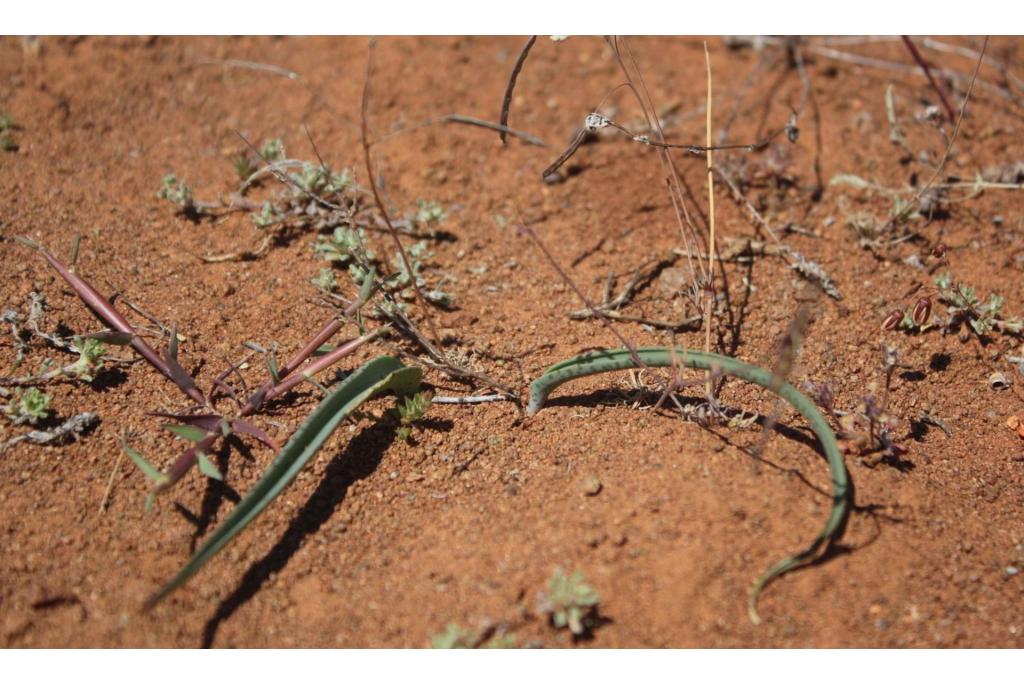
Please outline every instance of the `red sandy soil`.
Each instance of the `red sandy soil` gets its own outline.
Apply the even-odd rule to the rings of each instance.
[[[944,242],[955,278],[1005,297],[1004,313],[1024,315],[1024,241],[1019,190],[955,191],[947,212],[912,223],[920,237],[876,254],[860,246],[846,220],[859,211],[887,217],[891,200],[827,181],[848,172],[892,188],[925,181],[933,168],[891,144],[884,94],[889,83],[912,151],[941,159],[946,140],[935,124],[914,118],[938,98],[899,41],[835,48],[907,65],[896,72],[804,52],[813,95],[800,120],[800,138],[757,153],[719,153],[718,159],[745,165],[746,194],[774,227],[800,226],[782,239],[830,273],[845,299],[820,298],[792,378],[830,382],[843,409],[882,383],[880,345],[901,351],[889,401],[907,454],[877,463],[849,454],[856,505],[836,555],[770,585],[759,604],[765,623],[755,627],[745,614],[748,586],[766,567],[810,542],[829,511],[828,472],[799,417],[786,411],[760,465],[749,454],[761,439],[761,427],[703,429],[635,392],[626,373],[584,379],[559,389],[548,408],[524,423],[512,403],[433,407],[411,443],[395,443],[384,398],[336,435],[273,506],[185,587],[148,614],[140,607],[256,480],[274,454],[253,442],[218,455],[226,487],[193,473],[145,514],[146,480],[126,459],[119,464],[107,511],[99,507],[125,434],[139,450],[164,466],[181,448],[148,412],[184,408],[176,389],[144,363],[109,372],[94,384],[51,383],[55,422],[81,411],[98,412],[101,425],[75,443],[59,446],[15,445],[0,455],[0,642],[7,646],[422,647],[448,624],[512,631],[519,645],[621,647],[1023,646],[1024,537],[1024,441],[1004,423],[1022,410],[1023,377],[1002,356],[1022,355],[1020,339],[996,334],[983,344],[934,328],[924,333],[881,332],[880,321],[927,272],[902,261]],[[165,173],[178,173],[202,199],[228,195],[234,187],[230,159],[243,149],[236,130],[255,140],[283,137],[291,156],[313,159],[305,125],[325,160],[366,182],[358,129],[368,41],[359,38],[43,39],[36,43],[0,40],[0,110],[14,116],[17,151],[0,152],[0,293],[4,308],[26,313],[31,290],[46,296],[44,328],[88,332],[99,326],[60,278],[12,236],[27,235],[66,257],[76,234],[83,236],[77,269],[105,293],[118,293],[184,334],[180,359],[207,385],[248,339],[293,351],[331,315],[309,280],[319,271],[311,233],[274,247],[260,260],[206,264],[198,256],[253,246],[261,236],[245,213],[194,224],[154,195]],[[512,105],[511,125],[545,139],[546,149],[461,124],[422,127],[373,147],[388,203],[406,213],[422,198],[441,202],[453,241],[433,243],[433,274],[450,273],[456,308],[431,314],[476,368],[521,391],[549,364],[587,349],[620,345],[600,322],[568,319],[580,304],[531,242],[503,221],[520,209],[576,281],[598,300],[609,270],[621,289],[633,270],[682,246],[656,151],[615,135],[579,148],[562,183],[546,184],[539,178],[592,108],[623,79],[607,45],[598,38],[542,39],[526,63]],[[377,136],[453,112],[496,121],[505,85],[523,38],[382,38],[376,48],[369,123]],[[730,141],[755,141],[784,124],[801,99],[802,81],[779,47],[731,49],[712,39],[716,129],[736,110]],[[771,367],[804,283],[777,256],[726,266],[732,302],[742,318],[737,337],[722,323],[721,344],[739,358]],[[706,81],[702,41],[689,37],[630,41],[672,141],[702,143]],[[979,84],[943,175],[969,179],[988,167],[1024,160],[1021,106]],[[574,643],[540,614],[536,599],[557,567],[581,570],[600,595],[601,622],[589,639]],[[645,285],[623,313],[662,321],[693,313],[667,272]],[[317,402],[308,385],[259,423],[283,441]],[[757,231],[721,182],[715,191],[719,243]],[[707,207],[704,158],[678,154],[696,222]],[[965,77],[945,87],[958,110],[975,61],[968,56],[925,50],[928,59]],[[721,393],[726,406],[772,414],[771,395],[733,381]],[[1024,76],[1020,39],[999,39],[988,53]],[[209,61],[247,59],[296,71],[302,81]],[[627,322],[619,328],[635,344],[668,344],[668,334]],[[622,90],[611,97],[618,122],[637,122],[640,110]],[[35,339],[21,374],[48,358],[73,361]],[[473,390],[431,371],[426,379],[447,395]],[[4,326],[0,368],[10,369],[17,347]],[[989,387],[990,373],[1001,370],[1014,384],[1004,391]],[[825,192],[814,199],[816,138]],[[27,431],[0,418],[0,442]],[[681,331],[676,342],[700,348],[704,333]],[[979,78],[1002,89],[1000,70],[986,65]],[[918,421],[925,412],[944,421],[953,435]],[[371,345],[343,368],[386,351]],[[590,475],[603,484],[596,496],[583,492]],[[949,39],[977,49],[980,40]]]

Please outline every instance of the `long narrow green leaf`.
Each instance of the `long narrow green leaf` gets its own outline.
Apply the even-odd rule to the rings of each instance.
[[[167,477],[150,463],[138,452],[128,445],[128,443],[122,439],[122,445],[125,452],[141,471],[151,480],[158,484],[164,481]]]
[[[381,356],[369,362],[348,377],[318,405],[305,422],[294,434],[269,468],[222,524],[211,534],[177,575],[147,601],[147,608],[153,606],[183,584],[269,505],[292,481],[308,460],[318,452],[340,423],[362,403],[380,392],[392,390],[401,395],[411,394],[418,389],[422,371],[416,367],[406,367],[393,357]]]
[[[787,402],[805,418],[821,444],[832,475],[833,502],[831,511],[821,532],[806,549],[778,562],[762,574],[752,587],[748,600],[748,612],[753,624],[761,623],[756,608],[757,598],[769,582],[789,572],[822,558],[819,553],[835,542],[842,534],[852,503],[852,489],[840,448],[829,423],[812,401],[771,371],[750,365],[732,357],[682,348],[652,348],[645,348],[596,351],[560,362],[548,368],[545,373],[531,384],[530,399],[526,412],[530,417],[541,410],[550,392],[567,381],[602,372],[633,368],[642,365],[657,367],[674,367],[678,365],[709,371],[716,370],[767,389]]]

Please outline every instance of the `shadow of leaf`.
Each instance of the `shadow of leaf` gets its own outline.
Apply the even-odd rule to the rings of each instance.
[[[317,532],[336,510],[345,497],[350,486],[374,472],[395,435],[392,422],[382,421],[363,431],[348,444],[342,453],[331,460],[318,487],[296,515],[280,539],[268,553],[249,568],[232,594],[223,600],[204,627],[201,646],[207,648],[212,646],[220,625],[259,592],[269,578],[283,569],[308,537]]]

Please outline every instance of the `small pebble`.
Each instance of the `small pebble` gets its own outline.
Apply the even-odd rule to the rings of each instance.
[[[601,492],[603,485],[599,478],[595,475],[591,474],[584,477],[581,482],[581,489],[583,494],[587,496],[595,496]]]

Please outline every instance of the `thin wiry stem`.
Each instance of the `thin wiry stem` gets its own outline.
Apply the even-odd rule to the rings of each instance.
[[[941,159],[927,183],[921,188],[906,208],[889,219],[882,231],[887,231],[894,227],[897,221],[903,219],[913,208],[918,207],[921,199],[924,195],[933,185],[944,168],[953,147],[957,139],[975,83],[983,61],[989,38],[986,35],[978,59],[956,121],[952,134]]]
[[[373,140],[371,144],[375,145],[429,126],[448,123],[468,125],[496,131],[519,138],[528,144],[540,147],[546,147],[544,141],[538,137],[523,131],[516,130],[505,125],[470,116],[454,113],[432,118],[408,126]]]
[[[114,330],[131,335],[130,345],[154,367],[174,383],[191,399],[202,405],[207,405],[207,400],[198,389],[193,379],[172,360],[164,359],[148,344],[142,338],[120,313],[89,283],[72,271],[40,245],[28,239],[22,239],[24,244],[38,251],[72,288],[79,297],[98,318]]]
[[[435,345],[440,346],[440,339],[430,314],[431,306],[418,284],[411,262],[387,211],[386,207],[379,193],[373,169],[368,127],[368,110],[370,90],[372,75],[372,60],[375,41],[371,39],[368,49],[366,72],[361,107],[361,138],[368,179],[374,200],[387,227],[389,233],[396,246],[406,271],[410,276],[410,281],[416,294],[424,309],[424,315]]]
[[[528,236],[541,251],[558,274],[584,303],[588,310],[598,317],[620,342],[626,348],[630,351],[633,362],[640,368],[647,369],[647,367],[640,358],[636,351],[636,347],[624,337],[612,323],[609,317],[600,309],[594,306],[589,299],[562,268],[543,242],[532,228],[520,217],[520,222],[517,228],[520,233]]]
[[[711,342],[711,329],[714,306],[714,256],[716,252],[713,158],[712,143],[712,76],[708,46],[705,40],[704,45],[707,73],[706,137],[707,145],[706,155],[707,165],[709,231],[708,268],[709,279],[706,298],[705,319],[706,323],[705,334],[705,352],[710,352]]]
[[[515,86],[518,77],[527,57],[537,38],[535,35],[530,37],[524,45],[514,65],[507,84],[503,99],[500,117],[500,125],[506,129],[508,125],[509,112]],[[506,130],[499,130],[499,136],[503,146],[507,141],[507,134]]]

